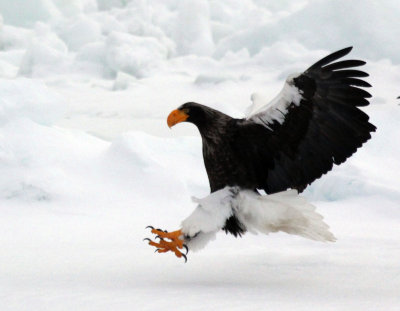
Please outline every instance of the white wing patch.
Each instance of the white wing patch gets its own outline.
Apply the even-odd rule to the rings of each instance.
[[[185,242],[190,249],[195,251],[204,247],[209,241],[214,240],[217,232],[222,229],[226,221],[230,216],[235,215],[238,219],[246,228],[249,232],[254,233],[260,232],[265,234],[282,231],[291,234],[297,235],[314,240],[327,242],[336,240],[330,231],[328,225],[323,221],[323,217],[315,211],[315,207],[311,204],[303,197],[299,195],[296,190],[290,190],[268,195],[261,196],[249,190],[240,190],[236,187],[228,187],[217,191],[202,199],[193,199],[198,205],[191,215],[182,222],[182,231],[186,238]]]
[[[297,88],[294,84],[293,79],[299,76],[301,74],[291,74],[286,80],[283,88],[279,94],[270,102],[264,97],[257,93],[251,94],[252,105],[248,109],[246,113],[246,119],[251,120],[268,128],[271,129],[268,125],[276,121],[282,124],[288,111],[288,108],[292,103],[297,106],[299,105],[302,98],[302,91]]]

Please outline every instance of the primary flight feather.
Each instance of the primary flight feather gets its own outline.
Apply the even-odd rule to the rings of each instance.
[[[169,114],[167,121],[169,128],[181,122],[190,122],[197,126],[201,135],[203,147],[203,157],[210,185],[211,193],[207,198],[197,201],[198,207],[182,224],[182,229],[170,233],[150,227],[160,240],[156,242],[146,239],[161,252],[173,251],[178,257],[186,256],[180,250],[184,247],[191,249],[198,248],[214,237],[216,232],[222,229],[236,236],[240,236],[247,231],[266,233],[280,231],[299,235],[316,240],[333,241],[334,237],[313,206],[298,194],[314,181],[332,169],[334,164],[341,164],[369,139],[376,128],[368,121],[370,117],[357,107],[368,106],[371,95],[361,87],[370,87],[369,83],[361,79],[369,74],[354,68],[364,65],[365,61],[355,60],[338,60],[352,51],[350,47],[333,53],[318,61],[302,73],[289,75],[282,90],[275,99],[267,103],[255,93],[251,96],[253,103],[245,118],[237,119],[211,108],[194,102],[185,103]],[[264,190],[267,195],[261,196],[257,190]]]

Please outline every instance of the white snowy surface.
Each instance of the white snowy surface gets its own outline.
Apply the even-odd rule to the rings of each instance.
[[[400,9],[398,1],[295,0],[275,1],[247,0],[197,0],[193,1],[117,0],[0,0],[0,310],[342,310],[400,310],[400,105],[400,54],[398,17]],[[145,228],[148,224],[174,231],[196,206],[189,197],[205,197],[209,191],[201,154],[201,142],[195,126],[182,124],[169,131],[165,123],[168,113],[186,101],[197,101],[236,117],[243,117],[253,91],[272,99],[279,93],[288,75],[305,69],[322,56],[350,45],[355,45],[350,57],[366,60],[365,70],[370,74],[372,105],[365,109],[378,129],[370,141],[349,160],[316,182],[303,195],[315,206],[338,240],[334,243],[321,243],[281,233],[266,235],[246,235],[240,240],[222,233],[201,252],[189,253],[187,265],[170,254],[157,254],[141,239],[151,235]]]

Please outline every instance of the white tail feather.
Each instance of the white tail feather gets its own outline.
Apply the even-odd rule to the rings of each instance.
[[[292,234],[319,241],[335,241],[336,239],[330,231],[328,225],[323,221],[323,217],[315,211],[315,207],[311,204],[303,197],[299,195],[296,190],[290,190],[270,195],[260,196],[250,191],[241,191],[237,198],[237,209],[235,213],[239,220],[246,226],[247,230],[254,232],[258,231],[266,234],[281,231]]]
[[[203,248],[209,241],[214,239],[217,232],[222,229],[226,221],[230,216],[235,215],[248,231],[255,233],[260,232],[265,234],[282,231],[289,234],[298,235],[313,240],[327,242],[337,240],[330,231],[328,225],[323,221],[323,217],[315,211],[316,208],[303,197],[299,195],[296,190],[289,190],[269,195],[265,195],[261,196],[249,190],[239,190],[238,188],[227,187],[201,199],[193,199],[198,205],[191,215],[182,222],[182,231],[187,239],[186,243],[191,250],[197,250]]]

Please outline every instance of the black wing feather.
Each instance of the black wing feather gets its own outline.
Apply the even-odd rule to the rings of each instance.
[[[300,104],[290,103],[283,122],[270,122],[267,128],[252,118],[237,120],[237,133],[233,142],[247,168],[256,179],[254,183],[256,188],[263,189],[268,193],[272,193],[292,188],[301,191],[316,179],[331,170],[334,164],[343,163],[348,158],[371,137],[370,133],[375,131],[376,127],[368,122],[369,116],[356,107],[369,105],[368,100],[371,96],[368,92],[358,87],[370,87],[370,84],[360,79],[369,75],[365,72],[351,68],[364,65],[365,61],[353,60],[335,61],[348,54],[353,48],[349,47],[331,54],[317,62],[300,75],[293,79],[294,86],[299,90],[302,97]]]
[[[365,61],[357,60],[344,60],[346,61],[342,61],[331,64],[324,67],[322,68],[327,71],[331,71],[341,69],[355,67],[362,66],[366,64],[366,62]]]
[[[371,85],[367,82],[359,79],[353,78],[344,78],[346,79],[342,79],[341,82],[347,85],[350,85],[364,87],[371,87]]]
[[[335,52],[323,58],[314,64],[306,70],[306,72],[310,72],[315,70],[317,68],[321,68],[321,67],[330,63],[338,59],[343,57],[348,54],[349,54],[352,49],[352,47],[348,47],[341,50]]]

